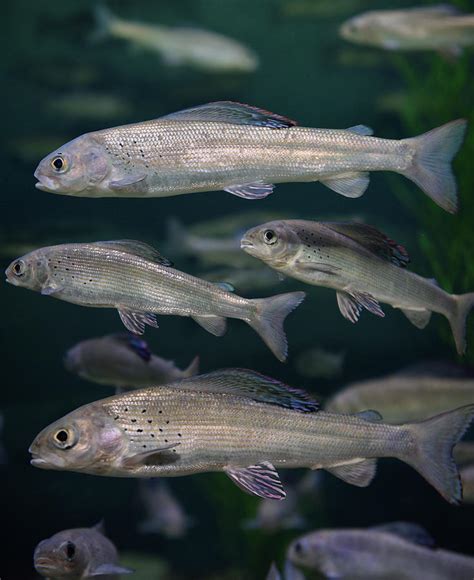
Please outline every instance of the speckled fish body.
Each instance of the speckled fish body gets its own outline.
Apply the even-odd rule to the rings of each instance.
[[[171,263],[146,244],[127,240],[123,241],[76,244],[67,244],[39,249],[12,263],[6,271],[8,281],[14,285],[25,287],[62,300],[84,306],[117,309],[126,328],[136,334],[143,334],[146,325],[157,326],[154,314],[191,316],[208,331],[218,336],[225,334],[227,317],[243,319],[256,330],[280,360],[286,359],[287,346],[283,328],[283,319],[304,299],[304,293],[298,292],[262,299],[245,299],[217,285],[192,276],[171,267]]]
[[[349,197],[359,197],[369,184],[368,171],[393,171],[404,174],[416,182],[439,204],[449,211],[456,211],[456,185],[450,169],[450,162],[460,146],[465,131],[466,121],[455,121],[419,137],[400,141],[372,137],[369,128],[359,126],[346,130],[297,127],[295,122],[278,115],[249,106],[230,102],[217,102],[171,114],[155,120],[101,130],[82,135],[47,156],[39,165],[35,173],[38,189],[69,195],[96,197],[161,197],[197,192],[224,190],[247,199],[258,199],[268,196],[276,183],[322,181],[336,192]],[[433,173],[433,155],[437,155],[436,177]]]
[[[409,259],[405,249],[371,226],[354,223],[316,222],[301,220],[282,220],[264,224],[248,231],[242,238],[241,247],[250,254],[260,259],[281,273],[309,284],[331,288],[337,291],[338,305],[343,316],[352,322],[356,322],[363,308],[379,316],[385,316],[378,302],[400,309],[417,328],[424,328],[429,321],[432,312],[440,313],[449,320],[458,352],[462,355],[466,348],[465,331],[466,319],[474,303],[474,293],[459,295],[449,294],[438,286],[435,280],[425,278],[405,269]]]
[[[328,469],[335,475],[353,484],[364,486],[369,484],[375,473],[375,457],[396,457],[411,464],[450,501],[457,502],[461,494],[457,472],[451,458],[451,449],[471,422],[474,406],[465,407],[426,422],[398,426],[383,424],[378,414],[371,412],[360,416],[340,415],[319,411],[312,403],[291,395],[289,403],[270,403],[255,392],[259,384],[274,386],[275,381],[249,371],[222,370],[157,388],[132,391],[86,405],[52,424],[37,436],[30,449],[33,465],[47,469],[69,470],[107,476],[132,477],[181,476],[202,472],[224,471],[241,487],[254,494],[281,500],[284,496],[275,467]],[[239,395],[240,384],[250,384],[250,393]],[[269,493],[264,483],[271,481]]]
[[[321,530],[305,535],[291,543],[288,552],[288,557],[294,564],[318,571],[328,578],[336,578],[356,580],[419,580],[423,578],[434,580],[470,580],[474,574],[474,557],[460,554],[441,549],[434,548],[423,529],[413,524],[399,522],[366,529]]]

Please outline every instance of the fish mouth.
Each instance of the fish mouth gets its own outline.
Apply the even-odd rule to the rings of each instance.
[[[34,177],[38,180],[34,187],[42,191],[50,192],[54,192],[56,188],[55,188],[53,180],[41,174],[39,170],[37,169],[34,174]]]
[[[242,239],[240,243],[240,248],[244,250],[252,248],[254,248],[254,244],[250,241],[246,239]]]
[[[49,465],[47,461],[41,458],[37,457],[33,457],[30,461],[30,464],[33,466],[41,468],[46,468],[45,466]]]

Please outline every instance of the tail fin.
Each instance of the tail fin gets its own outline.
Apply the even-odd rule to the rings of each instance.
[[[438,205],[450,213],[456,213],[458,207],[456,182],[451,167],[451,162],[459,149],[463,140],[467,124],[466,119],[458,119],[417,137],[403,140],[403,142],[415,147],[415,153],[411,167],[404,172],[405,176],[413,181]]]
[[[183,371],[183,376],[184,378],[191,377],[195,375],[199,374],[200,358],[199,356],[196,356],[191,362],[189,366]]]
[[[474,403],[436,416],[422,422],[407,424],[415,439],[415,447],[409,451],[409,456],[401,458],[411,465],[450,503],[457,504],[462,500],[462,486],[458,469],[453,458],[453,449],[462,437],[474,418]]]
[[[466,326],[467,318],[471,310],[474,306],[474,293],[466,293],[468,294],[457,295],[453,295],[455,302],[455,307],[453,312],[449,319],[458,354],[463,355],[466,349]]]
[[[303,300],[305,296],[305,292],[292,292],[252,301],[257,303],[256,313],[247,321],[260,336],[270,349],[281,362],[286,361],[288,348],[286,336],[283,327],[284,320]]]
[[[101,40],[110,34],[111,26],[113,22],[117,19],[110,10],[109,8],[102,3],[99,2],[94,5],[94,15],[96,23],[96,28],[91,37],[91,40],[96,41]]]

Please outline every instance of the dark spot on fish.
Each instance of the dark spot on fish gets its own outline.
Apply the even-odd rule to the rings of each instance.
[[[150,425],[152,423],[152,419],[148,419],[147,421]]]
[[[141,428],[137,429],[138,434],[139,433],[142,433],[143,431],[143,429],[139,429]]]
[[[120,147],[123,147],[124,146],[123,143],[119,143]]]
[[[142,413],[146,413],[146,409],[142,409],[141,413],[142,411]]]
[[[119,419],[119,415],[118,415],[114,417],[114,420],[118,420]]]
[[[159,414],[162,414],[162,410],[159,410]]]
[[[161,428],[158,429],[160,430],[158,431],[163,432],[163,429]]]
[[[156,434],[152,433],[149,435],[153,438],[156,436],[154,435]]]
[[[133,140],[133,143],[135,144],[138,142],[135,140]]]
[[[148,446],[145,444],[141,446],[144,448],[145,448]]]
[[[168,420],[167,419],[166,424],[169,424],[171,422]]]
[[[127,412],[128,412],[128,408],[125,408],[124,411]]]
[[[133,423],[136,423],[137,420],[135,419],[131,419],[132,424]]]
[[[179,435],[177,436],[182,437],[182,434],[180,433],[177,434]]]
[[[164,442],[167,443],[168,443],[168,439],[164,439]]]

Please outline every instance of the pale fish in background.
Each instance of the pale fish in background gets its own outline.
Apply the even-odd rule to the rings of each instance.
[[[200,192],[224,190],[241,198],[252,200],[265,198],[273,192],[274,184],[288,182],[320,182],[341,195],[353,198],[361,196],[368,186],[370,171],[392,171],[403,175],[414,182],[443,209],[452,213],[457,212],[457,185],[450,164],[461,145],[466,129],[466,120],[458,119],[419,136],[400,140],[376,138],[368,127],[359,125],[345,129],[321,129],[298,127],[296,122],[279,115],[248,105],[222,100],[170,114],[155,120],[86,133],[55,150],[41,161],[34,174],[38,181],[35,186],[40,190],[67,195],[93,197],[163,197]]]
[[[474,504],[474,464],[468,466],[461,469],[460,474],[461,479],[463,487],[463,501],[468,504]]]
[[[331,379],[341,376],[343,369],[345,357],[345,352],[334,352],[321,347],[313,347],[297,355],[295,362],[295,366],[298,373],[302,376],[310,378],[318,378]]]
[[[463,48],[474,45],[474,14],[463,14],[457,7],[444,4],[397,10],[377,10],[364,13],[350,19],[341,26],[340,33],[343,38],[352,42],[397,51],[430,50],[437,51],[448,55],[457,56],[462,52]]]
[[[259,335],[280,361],[286,360],[288,347],[283,325],[286,316],[300,304],[306,295],[301,291],[259,299],[246,299],[232,293],[228,285],[213,284],[174,269],[171,262],[150,246],[141,242],[129,240],[77,244],[66,244],[38,249],[12,262],[6,271],[7,281],[12,285],[22,287],[75,304],[92,307],[117,309],[123,324],[133,334],[144,334],[146,325],[157,327],[156,314],[190,316],[205,329],[216,336],[222,336],[226,330],[226,318],[238,318],[249,324]]]
[[[138,524],[138,532],[145,534],[162,534],[168,538],[175,539],[185,536],[189,528],[193,523],[191,519],[187,516],[183,508],[169,487],[165,482],[152,479],[140,482],[140,496],[141,502],[145,509],[146,518]]]
[[[38,574],[46,578],[54,579],[58,578],[83,579],[94,577],[99,577],[105,579],[119,579],[122,574],[132,574],[132,570],[119,565],[117,550],[110,540],[104,535],[103,525],[99,524],[90,528],[80,528],[61,531],[50,538],[40,542],[34,551],[34,566]]]
[[[297,529],[305,527],[305,520],[298,511],[298,496],[296,490],[285,484],[286,497],[284,502],[276,502],[270,499],[262,499],[258,504],[257,510],[255,518],[243,521],[242,528],[249,530],[257,529],[269,533],[275,533],[281,530]]]
[[[287,555],[288,559],[295,564],[319,572],[327,578],[354,580],[471,580],[474,576],[474,557],[436,548],[432,539],[423,528],[415,524],[404,522],[395,522],[365,529],[322,529],[303,536],[290,544]]]
[[[277,471],[277,467],[324,469],[348,483],[362,487],[369,485],[375,475],[377,458],[394,457],[411,465],[449,502],[456,504],[461,501],[462,490],[458,471],[452,457],[452,448],[462,437],[474,417],[474,405],[467,406],[422,422],[394,425],[383,424],[379,413],[369,411],[356,415],[341,415],[324,412],[304,392],[249,370],[225,369],[154,388],[131,391],[85,405],[51,424],[39,433],[30,447],[31,465],[44,469],[72,471],[112,477],[140,477],[181,476],[207,472],[224,472],[239,487],[248,493],[269,499],[280,500],[285,499],[285,492]]]
[[[104,5],[97,5],[96,10],[98,29],[96,36],[102,36],[106,35],[125,40],[135,45],[159,54],[165,64],[172,66],[186,66],[212,73],[239,72],[247,73],[255,71],[259,65],[259,60],[257,55],[253,50],[236,40],[215,32],[192,27],[171,27],[130,21],[116,17]]]
[[[380,302],[402,310],[406,317],[418,328],[422,329],[427,325],[434,311],[448,318],[458,354],[464,354],[466,347],[466,320],[474,304],[474,292],[458,295],[448,293],[439,287],[435,280],[424,278],[405,269],[410,259],[404,247],[396,243],[374,227],[357,223],[320,222],[301,220],[282,220],[264,224],[245,232],[241,242],[242,249],[281,273],[312,285],[336,289],[338,306],[342,315],[351,322],[356,323],[363,308],[380,317],[385,317]]]
[[[91,92],[81,91],[58,96],[48,101],[48,105],[47,110],[52,113],[73,120],[93,119],[100,120],[109,120],[126,117],[131,114],[131,106],[124,98],[117,95],[97,92]]]
[[[350,384],[330,398],[324,406],[327,411],[338,413],[355,413],[368,408],[375,409],[379,412],[387,423],[401,423],[426,419],[433,416],[474,402],[474,372],[451,364],[447,365],[436,363],[422,363],[389,375]]]
[[[114,386],[121,389],[150,387],[171,382],[198,374],[199,370],[199,358],[195,357],[188,367],[182,371],[175,365],[174,361],[166,360],[151,353],[147,343],[141,338],[133,334],[119,333],[96,338],[88,339],[77,344],[68,350],[64,358],[64,364],[67,370],[87,380],[100,384]]]
[[[223,268],[200,274],[198,277],[214,282],[220,281],[228,283],[238,291],[243,293],[266,290],[273,288],[282,282],[278,275],[272,269],[264,267],[240,268]]]

